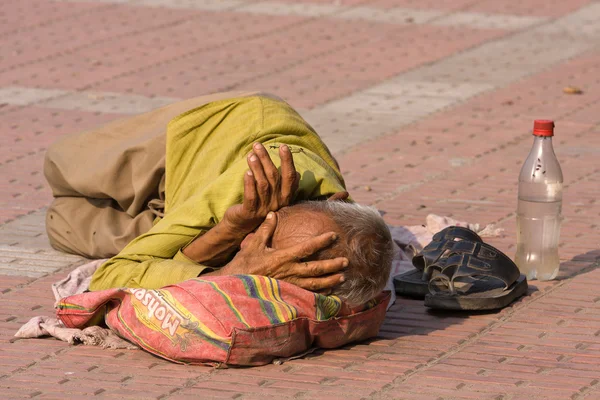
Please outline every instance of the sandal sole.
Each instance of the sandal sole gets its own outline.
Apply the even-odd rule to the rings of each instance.
[[[428,293],[429,295],[428,282],[422,280],[423,272],[419,270],[415,269],[396,276],[393,279],[396,294],[417,299],[424,299]]]
[[[526,294],[528,289],[527,281],[525,276],[521,275],[510,287],[505,290],[494,289],[475,292],[467,295],[457,295],[449,296],[441,294],[426,294],[424,305],[433,309],[456,310],[469,310],[473,311],[482,310],[492,310],[504,308],[520,297]]]

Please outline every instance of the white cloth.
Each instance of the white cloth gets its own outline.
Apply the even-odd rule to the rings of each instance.
[[[18,338],[33,338],[47,336],[51,336],[57,339],[73,344],[95,345],[103,348],[120,349],[138,349],[138,347],[121,338],[109,329],[98,326],[92,326],[82,329],[67,328],[60,320],[54,317],[43,316],[39,316],[31,319],[18,330],[14,336]],[[92,261],[81,266],[72,271],[67,277],[53,284],[52,288],[56,301],[69,296],[82,293],[88,290],[92,275],[101,264],[107,260],[101,259]]]

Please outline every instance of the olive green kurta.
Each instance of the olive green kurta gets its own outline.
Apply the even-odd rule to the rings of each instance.
[[[277,147],[283,143],[291,147],[296,167],[301,176],[300,185],[295,200],[318,199],[346,189],[337,164],[322,141],[310,126],[285,102],[262,96],[250,96],[217,101],[189,111],[173,119],[167,127],[165,205],[165,215],[146,233],[135,239],[118,254],[100,267],[94,275],[90,287],[93,291],[116,287],[133,287],[156,288],[180,282],[197,276],[206,268],[186,258],[180,250],[197,237],[219,223],[228,207],[243,201],[243,175],[248,168],[247,157],[254,142],[263,142],[277,167],[280,163]]]

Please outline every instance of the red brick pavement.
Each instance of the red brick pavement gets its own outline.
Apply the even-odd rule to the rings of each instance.
[[[0,34],[3,36],[7,34],[34,29],[55,21],[76,19],[82,15],[95,12],[110,7],[109,5],[103,4],[85,3],[79,4],[75,7],[68,3],[63,3],[51,2],[44,0],[30,0],[21,2],[10,2],[4,3],[0,16]],[[8,58],[5,52],[1,56]]]
[[[417,301],[400,298],[390,311],[378,339],[276,365],[247,369],[216,370],[170,364],[140,351],[123,351],[71,346],[52,340],[11,341],[12,334],[31,316],[52,314],[53,299],[49,284],[63,277],[70,268],[39,279],[0,275],[0,385],[4,398],[64,399],[81,397],[183,399],[195,397],[243,399],[293,398],[328,399],[552,399],[600,398],[600,366],[599,249],[600,211],[597,204],[600,169],[596,161],[599,150],[600,52],[591,51],[508,85],[487,92],[376,139],[366,140],[338,157],[355,199],[378,206],[391,224],[420,224],[429,212],[482,223],[496,222],[506,229],[506,236],[490,241],[512,256],[515,234],[516,179],[531,142],[529,131],[533,118],[550,117],[557,119],[556,147],[566,181],[561,252],[563,262],[559,281],[531,284],[531,295],[501,312],[488,314],[430,313]],[[330,100],[348,96],[398,74],[511,34],[507,31],[347,21],[303,16],[275,17],[234,12],[154,8],[104,3],[27,0],[10,3],[1,13],[0,49],[0,85],[54,89],[95,90],[156,96],[185,97],[223,88],[261,87],[282,94],[298,107],[317,108]],[[56,138],[116,118],[108,114],[50,109],[42,102],[33,106],[0,105],[0,225],[45,207],[51,197],[40,172],[44,149]],[[339,1],[339,5],[359,4],[376,8],[395,6],[419,9],[557,17],[577,9],[588,1],[396,1]],[[569,84],[583,88],[583,95],[566,95],[561,90]]]

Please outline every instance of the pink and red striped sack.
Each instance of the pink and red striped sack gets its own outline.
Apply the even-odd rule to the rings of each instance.
[[[355,308],[348,307],[335,296],[323,296],[300,288],[292,284],[261,276],[237,275],[215,277],[197,278],[156,290],[126,288],[84,293],[64,298],[57,305],[57,317],[69,328],[81,328],[104,323],[117,334],[153,354],[177,363],[241,366],[255,366],[303,354],[315,347],[334,348],[376,336],[384,319],[390,292],[385,292],[365,305]]]

